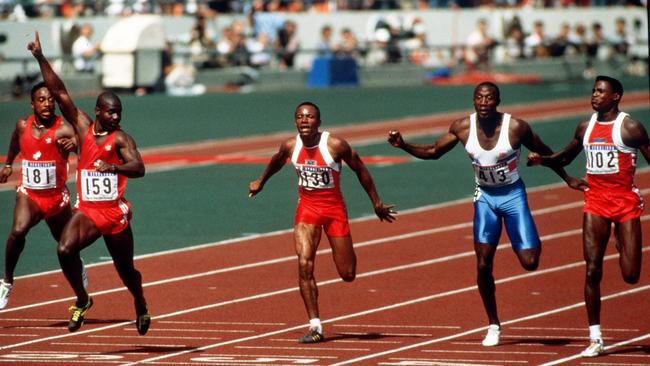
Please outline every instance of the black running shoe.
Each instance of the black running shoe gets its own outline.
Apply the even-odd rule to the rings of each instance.
[[[314,343],[323,342],[324,340],[324,336],[315,329],[310,329],[304,336],[299,339],[299,343]]]
[[[89,296],[87,304],[80,308],[74,305],[69,308],[71,315],[68,326],[69,332],[73,332],[79,329],[83,324],[85,316],[87,312],[93,305],[93,300]]]
[[[148,311],[144,314],[140,315],[137,316],[135,325],[136,325],[137,330],[140,335],[145,335],[147,332],[149,328],[151,321],[151,316]]]

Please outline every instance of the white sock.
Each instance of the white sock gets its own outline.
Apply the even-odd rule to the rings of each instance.
[[[602,335],[600,326],[598,323],[597,325],[593,325],[589,326],[589,336],[590,340],[602,339]]]
[[[496,330],[500,330],[500,325],[494,324],[490,324],[488,328],[489,329]]]
[[[322,334],[323,332],[323,328],[321,322],[322,321],[318,318],[313,318],[309,320],[310,328],[312,328],[316,329],[317,332]]]

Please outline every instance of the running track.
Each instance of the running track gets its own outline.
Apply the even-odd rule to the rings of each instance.
[[[585,345],[586,317],[582,303],[583,265],[580,251],[582,195],[558,184],[530,190],[529,197],[544,245],[541,268],[534,272],[523,272],[507,244],[502,244],[496,258],[497,299],[503,327],[502,346],[486,348],[479,345],[487,323],[476,287],[471,231],[471,201],[464,200],[402,212],[397,223],[381,224],[374,218],[357,219],[351,224],[359,259],[358,277],[352,284],[339,281],[324,240],[317,260],[316,277],[319,282],[321,313],[328,342],[309,346],[295,343],[305,330],[306,316],[296,286],[296,261],[291,250],[292,233],[285,231],[138,258],[137,266],[144,275],[145,290],[154,318],[149,334],[143,337],[135,332],[131,299],[108,263],[90,267],[89,272],[95,304],[81,330],[71,334],[65,328],[71,292],[59,272],[23,277],[12,298],[12,308],[0,311],[0,364],[161,365],[493,365],[580,364],[591,365],[650,365],[650,317],[650,279],[647,274],[650,245],[644,247],[644,271],[639,285],[627,286],[620,278],[614,246],[609,247],[603,282],[603,324],[608,356],[586,360],[575,357]],[[650,187],[650,170],[641,171],[637,180],[640,187]],[[650,230],[647,214],[643,219],[643,231]]]
[[[479,345],[486,321],[474,283],[474,259],[471,250],[471,202],[463,201],[403,212],[396,224],[378,224],[375,218],[356,220],[352,228],[360,261],[358,279],[350,285],[339,282],[330,259],[319,258],[317,272],[321,294],[321,312],[329,342],[313,346],[300,346],[294,341],[305,331],[305,315],[296,285],[296,264],[291,248],[291,234],[283,231],[246,239],[214,243],[193,249],[140,257],[136,264],[144,275],[147,296],[155,319],[149,335],[138,337],[133,326],[131,300],[108,263],[91,267],[91,291],[97,302],[81,331],[70,335],[65,328],[70,290],[60,274],[50,273],[22,277],[12,297],[12,307],[0,312],[0,364],[294,365],[298,364],[321,365],[354,364],[360,365],[517,364],[594,364],[637,365],[650,363],[648,341],[650,325],[644,310],[648,308],[650,283],[644,271],[639,285],[627,287],[619,277],[613,247],[607,257],[604,284],[603,323],[611,353],[605,358],[582,361],[574,356],[585,346],[585,318],[581,295],[583,270],[580,245],[581,195],[563,187],[551,186],[531,191],[530,198],[544,243],[542,266],[537,272],[525,273],[519,268],[512,254],[498,254],[496,263],[497,291],[504,333],[501,347],[486,349]],[[212,164],[271,151],[283,135],[237,141],[208,142],[201,146],[183,145],[147,150],[148,168],[171,170],[189,163]],[[409,135],[439,133],[460,113],[342,128],[338,130],[356,144],[383,139],[388,128],[397,127]],[[511,112],[535,122],[562,116],[586,116],[584,99],[507,108]],[[626,95],[627,107],[647,105],[647,95]],[[639,175],[638,185],[647,188],[650,178],[646,170]],[[328,256],[325,241],[321,255]]]

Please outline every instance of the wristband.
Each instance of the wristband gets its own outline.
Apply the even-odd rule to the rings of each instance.
[[[12,168],[12,164],[5,164],[4,167],[7,168]]]

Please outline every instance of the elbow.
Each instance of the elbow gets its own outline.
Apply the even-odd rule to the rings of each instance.
[[[135,173],[134,178],[139,178],[144,177],[145,173],[145,169],[146,171],[144,164],[141,164],[138,168],[136,172]]]

